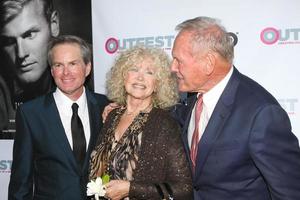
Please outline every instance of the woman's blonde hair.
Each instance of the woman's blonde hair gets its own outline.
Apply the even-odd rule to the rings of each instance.
[[[106,82],[107,96],[109,99],[121,105],[126,105],[127,94],[125,90],[124,81],[124,77],[123,75],[127,73],[130,67],[139,65],[144,60],[148,58],[153,65],[156,69],[155,75],[156,79],[156,89],[152,96],[152,102],[154,107],[161,108],[167,108],[176,104],[179,97],[177,85],[175,76],[171,73],[170,68],[170,60],[167,54],[163,50],[156,48],[149,48],[142,46],[136,46],[123,52],[117,57],[114,64],[111,69],[108,73]]]

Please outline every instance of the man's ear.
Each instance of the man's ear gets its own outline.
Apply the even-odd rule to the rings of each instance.
[[[53,11],[51,15],[50,24],[51,33],[52,37],[57,37],[59,35],[60,31],[59,20],[59,16],[57,11]]]
[[[206,56],[206,72],[209,76],[214,70],[216,62],[216,58],[214,53],[210,52],[208,52]]]
[[[86,78],[89,74],[90,74],[92,66],[90,61],[86,66],[85,73]]]
[[[53,70],[52,66],[50,66],[50,71],[53,78]]]

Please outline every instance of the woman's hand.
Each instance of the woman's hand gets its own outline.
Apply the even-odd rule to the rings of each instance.
[[[121,106],[118,104],[113,102],[113,103],[108,104],[104,109],[104,110],[102,114],[103,123],[104,123],[109,113],[113,110]]]
[[[119,180],[112,180],[104,186],[106,186],[106,192],[105,197],[106,197],[112,200],[119,200],[128,196],[129,194],[130,183],[129,181]]]

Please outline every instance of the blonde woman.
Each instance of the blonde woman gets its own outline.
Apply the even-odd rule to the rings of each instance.
[[[114,110],[108,115],[97,145],[91,155],[90,174],[90,179],[94,179],[105,174],[109,175],[111,180],[106,186],[106,197],[112,199],[177,199],[192,199],[192,189],[191,176],[187,160],[181,140],[179,126],[169,114],[167,108],[174,105],[178,99],[178,95],[176,81],[172,75],[169,68],[170,64],[169,59],[164,51],[157,49],[151,49],[143,47],[135,47],[124,52],[118,57],[108,76],[107,83],[107,94],[109,99],[117,103],[122,106]]]

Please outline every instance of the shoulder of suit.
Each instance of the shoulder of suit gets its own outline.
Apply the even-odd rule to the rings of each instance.
[[[19,107],[23,109],[40,109],[41,107],[44,103],[46,98],[47,98],[51,97],[52,93],[48,93],[50,94],[43,95],[35,98],[26,102],[22,103]]]
[[[104,101],[108,101],[108,99],[105,95],[97,93],[94,93],[94,94],[98,100],[99,99],[100,99]]]
[[[91,96],[98,102],[96,103],[102,105],[106,105],[110,102],[109,101],[108,99],[105,95],[93,92],[87,89],[86,89],[87,91],[87,95],[89,96]]]
[[[242,74],[240,80],[240,87],[239,92],[243,93],[242,96],[243,96],[249,101],[256,102],[261,105],[262,104],[278,104],[277,100],[276,99],[270,92],[257,82],[254,80],[245,75]]]

